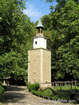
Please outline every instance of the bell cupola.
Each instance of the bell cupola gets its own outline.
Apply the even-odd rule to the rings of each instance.
[[[42,32],[43,30],[43,26],[41,22],[41,21],[40,19],[36,27],[36,36],[43,36]]]
[[[36,27],[36,37],[34,37],[33,42],[33,49],[42,48],[47,49],[47,41],[46,36],[45,38],[42,32],[43,30],[43,26],[41,21],[40,19]]]

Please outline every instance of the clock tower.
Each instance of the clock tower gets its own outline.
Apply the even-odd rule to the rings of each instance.
[[[43,35],[42,30],[43,32],[43,26],[41,21],[40,19],[36,27],[36,35],[33,39],[33,49],[29,50],[28,53],[28,83],[34,84],[35,83],[39,83],[40,87],[40,88],[44,88],[52,86],[51,85],[51,50],[50,52],[47,48],[47,38]]]

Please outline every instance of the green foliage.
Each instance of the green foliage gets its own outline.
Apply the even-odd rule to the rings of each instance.
[[[57,99],[70,100],[70,95],[71,95],[69,91],[67,92],[59,91],[55,92],[54,90],[50,88],[47,88],[43,90],[41,91],[42,90],[35,91],[37,90],[32,90],[32,94],[46,98]]]
[[[39,88],[39,84],[38,83],[32,84],[28,83],[28,86],[27,86],[30,93],[32,90],[38,90]]]
[[[0,80],[0,84],[2,87],[2,82]]]
[[[0,85],[0,97],[4,91],[4,87],[3,89],[2,85]]]
[[[78,0],[57,0],[58,4],[57,3],[56,10],[57,8],[59,9],[52,12],[52,13],[47,16],[44,16],[41,21],[45,23],[43,24],[45,26],[44,33],[46,37],[47,35],[48,41],[48,49],[50,49],[52,53],[52,78],[53,82],[55,80],[79,80],[79,68],[78,70],[79,66],[79,7]],[[46,18],[48,20],[45,22]],[[49,27],[48,25],[49,22]]]
[[[4,104],[0,102],[0,105],[2,105]]]
[[[46,97],[48,98],[52,98],[55,93],[51,88],[47,88],[43,90],[37,90],[39,91],[32,90],[32,92],[35,96],[36,95],[43,97],[47,98]]]
[[[71,86],[67,85],[68,86],[62,86],[62,91],[60,91],[60,86],[53,86],[52,88],[56,93],[57,94],[52,97],[55,99],[59,99],[68,100],[72,100],[72,97],[74,97],[73,100],[74,99],[75,100],[75,97],[74,96],[73,93],[76,93],[74,94],[78,93],[79,89],[79,86],[76,86],[76,92],[75,90],[75,86],[72,86],[72,90],[71,91]],[[75,95],[75,96],[79,96],[79,95]]]
[[[61,8],[64,7],[67,1],[73,1],[71,0],[56,0],[57,4],[55,7],[55,11],[60,11]],[[79,4],[79,0],[73,0],[75,3]],[[54,2],[54,0],[46,0],[46,2]],[[51,8],[50,7],[50,9],[51,9]]]
[[[43,97],[48,97],[49,98],[53,97],[53,96],[55,92],[50,88],[47,88],[43,90],[41,94]]]
[[[53,95],[53,99],[59,99],[64,101],[65,100],[70,100],[70,94],[69,93],[61,92],[62,93],[58,92],[60,93],[57,92],[57,95]]]
[[[67,86],[68,87],[64,86],[62,91],[61,92],[59,87],[59,89],[57,89],[56,85],[53,89],[51,88],[47,88],[43,90],[39,89],[38,91],[34,90],[32,90],[32,94],[34,94],[34,95],[42,97],[47,99],[51,98],[50,99],[60,100],[64,102],[65,100],[66,102],[72,100],[72,96],[74,101],[75,99],[78,103],[79,101],[79,94],[77,94],[75,92],[79,90],[79,87],[76,87],[76,91],[74,90],[75,88],[71,91],[70,92],[70,88],[71,87]],[[73,94],[74,92],[75,94]]]
[[[35,31],[33,27],[34,27],[34,24],[30,22],[30,20],[27,15],[24,14],[23,11],[25,8],[25,4],[24,0],[0,0],[0,79],[4,78],[5,77],[9,77],[13,76],[16,80],[21,80],[23,79],[26,83],[27,79],[28,57],[28,49],[32,48],[32,38],[34,34]]]
[[[41,96],[41,91],[32,90],[32,94],[39,96]]]
[[[62,91],[70,91],[71,89],[71,85],[65,85],[67,86],[62,86]],[[54,86],[51,88],[55,91],[60,91],[61,89],[61,87],[59,86]],[[75,91],[75,86],[72,86],[72,90]],[[79,86],[76,86],[76,90],[79,91]]]
[[[60,99],[58,95],[53,95],[52,99],[56,99],[54,100]]]

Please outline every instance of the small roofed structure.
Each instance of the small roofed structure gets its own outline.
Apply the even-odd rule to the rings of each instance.
[[[41,21],[40,19],[36,27],[36,34],[37,38],[38,36],[43,37],[43,33],[42,32],[43,26]]]

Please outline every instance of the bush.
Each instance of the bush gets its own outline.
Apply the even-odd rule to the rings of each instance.
[[[52,98],[56,100],[61,98],[57,95],[53,95],[53,97]]]
[[[39,84],[38,83],[32,84],[29,83],[28,85],[28,89],[30,93],[32,90],[36,90],[36,92],[39,88]]]
[[[0,97],[4,91],[4,89],[0,84]]]
[[[69,100],[70,100],[70,92],[57,92],[57,94],[59,98],[60,99],[66,100],[64,99]]]
[[[41,96],[41,92],[39,91],[32,90],[32,94],[39,96]]]
[[[37,90],[39,91],[33,90],[32,89],[32,94],[46,98],[55,99],[61,99],[66,100],[64,99],[69,100],[70,100],[70,95],[69,94],[58,92],[60,93],[55,92],[54,90],[50,88],[47,88],[43,90]]]
[[[51,88],[48,88],[44,89],[41,95],[44,97],[52,98],[55,93],[54,92]]]
[[[2,87],[2,82],[0,80],[0,84]]]
[[[32,90],[32,94],[46,98],[52,98],[55,93],[51,88],[46,88],[46,89],[39,91],[41,90],[38,91]]]

